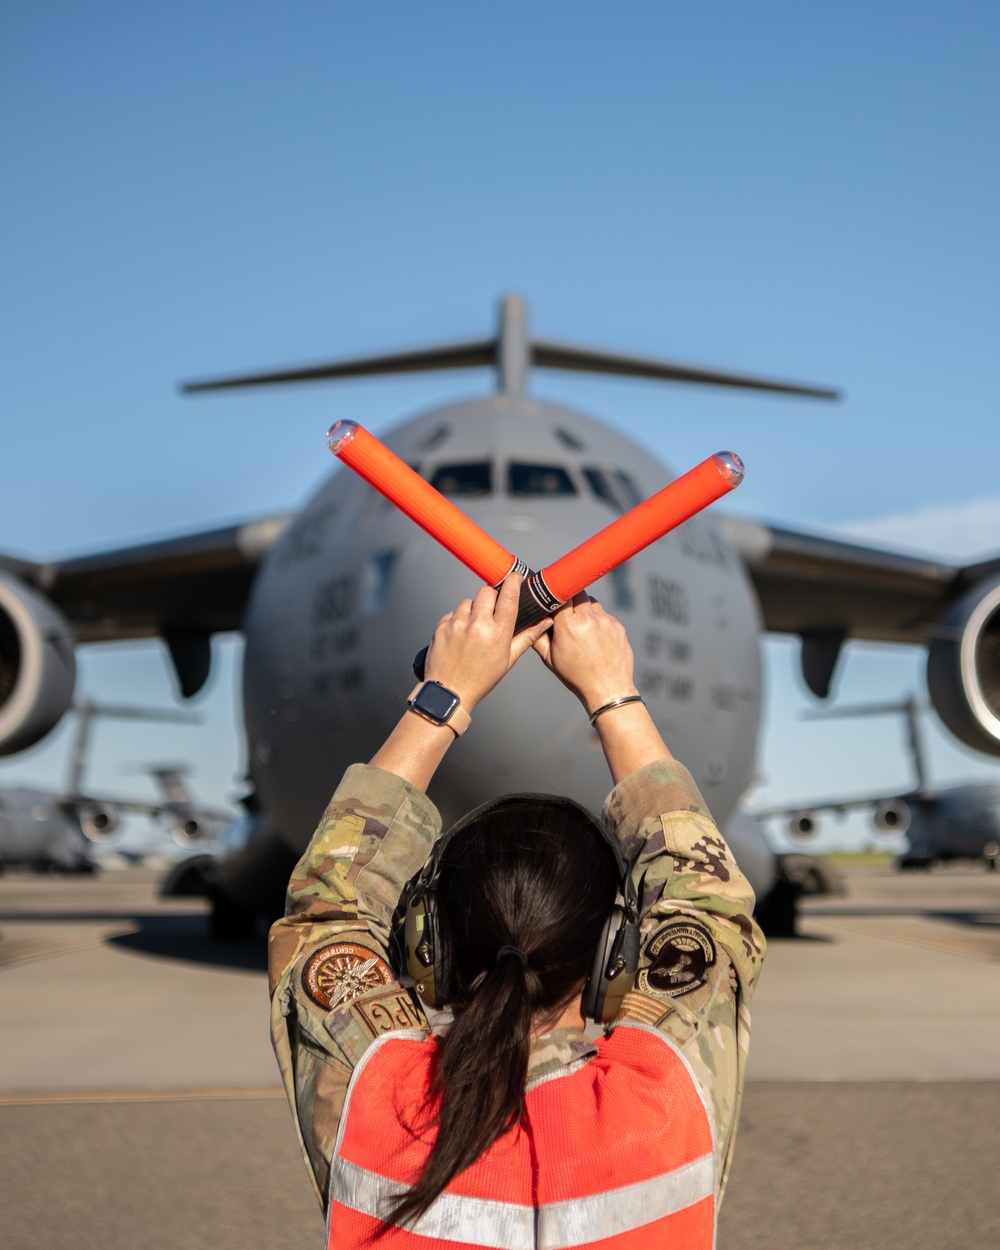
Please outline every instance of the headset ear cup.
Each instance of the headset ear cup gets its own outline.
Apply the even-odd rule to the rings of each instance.
[[[605,1017],[606,1021],[612,1019],[617,1015],[624,997],[634,988],[639,968],[640,948],[640,926],[637,921],[626,923],[621,952],[626,965],[614,984],[614,990],[605,1007],[611,1006],[611,1014]]]
[[[624,909],[616,904],[612,909],[595,951],[595,957],[590,977],[585,987],[582,1002],[583,1014],[598,1023],[609,1023],[617,1015],[624,997],[634,986],[638,970],[640,943],[639,924],[627,921]]]
[[[606,972],[622,917],[621,908],[615,906],[609,914],[596,947],[590,976],[584,990],[582,1002],[582,1009],[584,1016],[597,1022],[601,1022],[608,985]]]
[[[437,903],[436,892],[429,888],[427,898],[427,919],[426,924],[427,932],[432,935],[433,979],[430,996],[425,995],[423,1000],[427,1006],[437,1010],[443,1008],[450,981],[450,968],[446,946],[442,933]]]
[[[431,1008],[439,1007],[439,996],[445,980],[441,976],[441,944],[437,924],[436,903],[433,890],[419,886],[407,902],[404,924],[404,938],[406,969],[421,1002]]]

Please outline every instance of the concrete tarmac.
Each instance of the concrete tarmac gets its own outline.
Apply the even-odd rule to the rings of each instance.
[[[267,1006],[262,943],[228,948],[208,941],[198,901],[158,902],[150,872],[132,869],[95,878],[0,878],[0,1240],[6,1249],[124,1250],[140,1240],[151,1249],[309,1248],[322,1244],[323,1225],[304,1173],[267,1040]],[[720,1223],[719,1250],[843,1250],[993,1246],[1000,1227],[1000,875],[964,866],[927,874],[897,874],[888,869],[851,872],[846,897],[811,901],[799,939],[773,942],[755,1004],[752,1055],[735,1164]]]

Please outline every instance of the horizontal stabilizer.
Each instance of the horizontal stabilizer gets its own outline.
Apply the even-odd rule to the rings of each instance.
[[[335,380],[358,377],[492,366],[496,358],[496,341],[487,339],[354,359],[237,376],[184,383],[180,389],[185,393],[197,393],[218,390],[301,382]]]
[[[532,359],[534,366],[547,368],[754,390],[832,400],[840,399],[840,392],[834,389],[772,379],[678,362],[577,346],[544,339],[532,340]]]
[[[927,705],[912,697],[904,700],[853,705],[843,705],[819,711],[808,710],[801,713],[801,720],[826,720],[909,713],[927,710]]]
[[[527,369],[544,368],[743,389],[832,400],[841,397],[836,389],[772,379],[685,363],[578,346],[531,336],[528,331],[526,306],[519,296],[507,296],[501,301],[498,328],[494,337],[393,353],[184,383],[181,388],[184,394],[249,387],[477,367],[494,367],[498,373],[501,392],[520,394]]]
[[[79,714],[89,717],[99,716],[117,719],[172,723],[201,724],[202,717],[168,708],[146,707],[97,703],[87,700],[73,703],[72,709]]]

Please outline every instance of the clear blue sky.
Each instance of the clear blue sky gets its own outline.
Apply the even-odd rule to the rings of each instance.
[[[4,408],[0,548],[37,558],[93,550],[298,505],[330,469],[321,435],[333,418],[350,415],[381,431],[421,407],[491,387],[486,373],[363,382],[197,400],[177,396],[178,379],[483,334],[502,291],[521,290],[540,334],[841,386],[847,397],[837,407],[644,383],[537,374],[534,391],[576,404],[627,430],[679,469],[726,445],[743,454],[749,475],[731,510],[813,529],[848,531],[958,558],[1000,548],[997,419],[1000,9],[993,3],[701,4],[183,3],[160,7],[39,2],[5,8],[0,35],[3,140],[0,362]],[[767,802],[908,782],[901,728],[890,722],[804,726],[792,645],[769,644],[770,697],[761,765]],[[122,788],[121,763],[188,756],[204,798],[224,797],[240,759],[234,704],[238,647],[225,643],[200,729],[100,727],[95,741],[94,783]],[[155,643],[89,651],[82,660],[82,688],[93,697],[171,700],[171,687]],[[840,698],[903,696],[923,681],[920,655],[866,646],[848,654]],[[0,769],[0,780],[56,778],[65,760],[65,731]],[[934,778],[1000,777],[1000,767],[933,734]]]

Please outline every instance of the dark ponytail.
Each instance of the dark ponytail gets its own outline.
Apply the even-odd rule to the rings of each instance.
[[[418,1183],[391,1212],[393,1223],[405,1223],[422,1215],[450,1181],[521,1120],[533,1025],[555,1017],[581,992],[614,898],[617,874],[613,857],[587,814],[570,801],[540,796],[510,796],[471,820],[449,840],[442,853],[437,888],[438,914],[451,972],[444,996],[455,1017],[443,1038],[424,1113],[437,1128],[435,1141]]]

